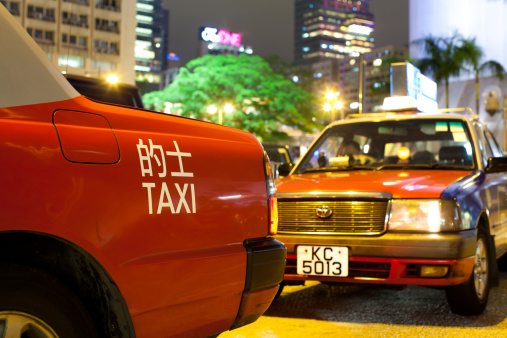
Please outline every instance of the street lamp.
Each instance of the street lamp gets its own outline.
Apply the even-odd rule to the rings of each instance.
[[[224,111],[227,113],[232,113],[234,109],[234,107],[230,104],[226,104],[224,108]]]
[[[210,105],[209,107],[208,105],[207,112],[210,114],[214,114],[218,112],[219,120],[219,124],[222,125],[223,124],[222,109],[218,108],[214,105]],[[223,109],[224,112],[225,110],[225,113],[231,113],[234,111],[234,107],[230,104],[226,104]]]
[[[110,74],[106,77],[106,81],[112,84],[117,84],[119,80],[118,76],[114,74]]]
[[[329,101],[324,104],[323,109],[327,112],[331,112],[331,122],[332,122],[336,120],[336,116],[335,115],[337,111],[340,111],[341,115],[341,119],[344,119],[343,113],[344,113],[342,109],[344,107],[343,106],[342,102],[338,100],[339,92],[329,91],[325,93],[325,98]]]
[[[209,105],[211,106],[208,106],[207,111],[209,114],[215,114],[217,111],[217,107],[213,105]]]
[[[328,91],[325,95],[326,99],[331,100],[335,99],[338,95],[339,97],[339,92]]]

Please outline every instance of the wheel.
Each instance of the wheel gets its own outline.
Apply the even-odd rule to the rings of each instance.
[[[98,337],[94,324],[84,306],[69,288],[51,275],[44,272],[27,266],[12,264],[1,264],[0,269],[0,336],[12,338],[31,337],[43,338],[66,337]]]
[[[507,254],[504,254],[498,261],[498,267],[500,271],[507,271]]]
[[[450,287],[446,289],[446,297],[452,312],[462,315],[477,315],[482,313],[486,307],[488,299],[490,287],[490,270],[488,266],[489,257],[490,253],[488,245],[488,241],[485,232],[479,229],[477,239],[474,263],[474,268],[471,277],[466,283],[459,285]]]
[[[283,281],[279,284],[279,288],[273,300],[273,302],[278,300],[283,291],[285,284]]]

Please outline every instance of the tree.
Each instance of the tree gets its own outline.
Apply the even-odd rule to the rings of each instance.
[[[484,54],[482,48],[476,44],[476,37],[467,39],[462,38],[460,47],[465,59],[465,64],[471,67],[475,77],[475,88],[476,110],[477,114],[479,111],[479,78],[482,72],[489,71],[495,76],[502,81],[505,71],[502,65],[496,61],[492,60],[481,63]]]
[[[453,76],[458,76],[463,68],[464,70],[465,59],[462,48],[460,49],[459,43],[462,38],[457,32],[452,36],[447,38],[430,36],[411,42],[416,45],[422,46],[427,57],[421,59],[416,61],[416,65],[421,71],[423,73],[427,72],[433,75],[434,80],[438,83],[444,82],[445,88],[446,108],[449,108],[449,79]]]
[[[186,66],[181,68],[179,73],[174,82],[162,91],[148,93],[142,97],[148,107],[158,102],[159,108],[165,101],[173,104],[172,113],[199,119],[210,119],[215,122],[218,118],[207,113],[207,109],[211,104],[219,108],[228,103],[234,105],[234,111],[230,114],[223,114],[224,124],[253,133],[262,141],[275,141],[289,138],[280,127],[284,125],[292,126],[306,132],[313,131],[317,126],[312,119],[316,113],[314,107],[317,99],[315,95],[303,89],[290,80],[275,72],[262,57],[242,54],[238,56],[226,55],[207,55],[190,61]]]

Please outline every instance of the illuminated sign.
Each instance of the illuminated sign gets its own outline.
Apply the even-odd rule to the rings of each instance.
[[[237,47],[241,46],[241,34],[237,33],[232,33],[225,30],[212,27],[201,27],[200,38],[204,41],[231,45]]]
[[[349,26],[348,27],[348,32],[353,33],[365,35],[368,35],[374,30],[370,27],[361,25],[353,24]]]
[[[384,101],[384,110],[389,109],[399,110],[405,108],[411,108],[426,111],[436,110],[438,108],[437,99],[437,84],[429,78],[421,74],[420,70],[408,62],[396,63],[391,64],[391,98]],[[386,101],[389,102],[390,107],[386,107]]]
[[[170,54],[166,54],[168,55],[166,56],[168,60],[172,60],[176,61],[180,60],[180,57],[177,55],[173,53],[168,53]]]

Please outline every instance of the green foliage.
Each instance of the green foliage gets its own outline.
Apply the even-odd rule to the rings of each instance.
[[[482,63],[482,59],[484,54],[482,48],[476,44],[476,38],[470,38],[468,39],[462,38],[460,48],[463,54],[464,61],[464,65],[469,67],[474,74],[475,78],[475,90],[476,112],[480,111],[479,110],[479,80],[481,73],[488,71],[499,79],[502,80],[504,77],[505,71],[502,65],[496,61],[492,60],[486,61]]]
[[[420,69],[422,73],[428,73],[433,75],[434,80],[438,83],[445,82],[446,108],[449,108],[449,79],[453,76],[458,76],[463,69],[465,60],[464,55],[458,44],[461,37],[457,32],[452,37],[439,37],[429,36],[419,40],[414,41],[413,44],[422,46],[427,57],[419,60],[416,62],[416,66]]]
[[[287,135],[281,130],[280,125],[288,125],[293,126],[303,131],[309,132],[318,127],[311,122],[315,112],[314,108],[317,97],[286,78],[281,74],[274,71],[264,59],[258,56],[241,55],[237,56],[227,55],[207,55],[191,61],[181,68],[179,73],[174,82],[168,87],[161,91],[148,93],[142,97],[148,107],[156,106],[160,109],[165,101],[173,104],[172,113],[199,119],[209,119],[218,123],[218,114],[210,115],[206,110],[211,104],[221,109],[228,103],[233,105],[234,111],[230,114],[222,112],[223,124],[250,132],[257,136],[261,141],[274,141],[286,139]]]
[[[417,61],[416,65],[423,73],[428,72],[433,75],[436,82],[445,82],[446,104],[446,108],[449,108],[449,79],[454,76],[458,76],[463,70],[470,70],[474,72],[476,85],[476,112],[479,108],[479,79],[480,75],[483,71],[487,70],[500,79],[503,79],[505,71],[503,67],[497,62],[492,60],[482,63],[483,51],[476,43],[476,38],[465,39],[457,33],[450,37],[439,37],[429,36],[412,43],[423,47],[426,55],[426,57]]]

